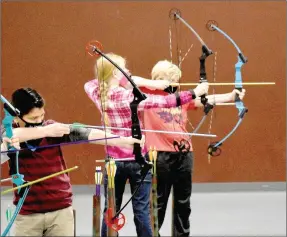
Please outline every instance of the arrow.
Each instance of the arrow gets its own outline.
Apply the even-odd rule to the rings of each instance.
[[[194,133],[190,133],[180,132],[172,131],[156,130],[142,129],[142,131],[146,132],[157,133],[170,134],[187,135],[192,136],[209,137],[217,137],[217,135],[209,134]],[[78,123],[73,123],[75,124],[69,124],[70,126],[77,127],[91,128],[102,129],[110,129],[119,130],[130,131],[130,129],[126,128],[108,127],[100,126],[96,126],[86,125]]]
[[[241,84],[244,85],[251,86],[258,85],[262,86],[269,85],[275,85],[275,82],[245,82]],[[174,86],[195,86],[200,84],[198,83],[172,83],[169,85]],[[238,84],[236,83],[208,83],[208,85],[213,86],[230,86]]]
[[[25,187],[30,186],[32,185],[43,181],[54,177],[68,172],[75,171],[73,170],[78,169],[78,166],[74,166],[74,167],[66,169],[56,173],[46,176],[42,178],[36,179],[38,180],[31,181],[19,186],[9,189],[5,190],[1,192],[1,195],[3,195]]]

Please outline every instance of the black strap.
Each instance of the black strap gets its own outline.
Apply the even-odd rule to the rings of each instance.
[[[180,96],[178,91],[175,92],[176,100],[176,107],[179,107],[181,105],[181,101]]]

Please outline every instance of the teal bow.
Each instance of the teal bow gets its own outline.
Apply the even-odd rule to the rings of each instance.
[[[220,141],[210,144],[208,148],[208,153],[212,156],[216,156],[220,155],[221,151],[220,147],[237,129],[242,122],[245,114],[249,111],[248,110],[244,105],[244,104],[240,99],[238,95],[239,94],[236,94],[235,101],[235,105],[238,111],[238,115],[239,119],[236,124],[230,132],[223,138]],[[215,30],[217,31],[227,38],[233,45],[236,49],[238,53],[238,60],[236,64],[235,65],[235,89],[242,91],[243,88],[242,81],[241,69],[244,64],[247,63],[247,59],[243,54],[240,49],[231,37],[228,35],[214,24],[213,25],[214,21],[213,20],[211,24],[208,23],[208,28],[211,30]]]
[[[10,140],[13,136],[13,126],[12,128],[14,118],[20,115],[20,112],[10,104],[8,100],[1,94],[1,100],[4,106],[4,110],[5,114],[4,118],[2,121],[2,123],[5,129],[6,133],[6,137],[10,138]],[[19,200],[14,213],[9,222],[7,226],[1,236],[6,236],[9,232],[14,222],[22,207],[30,188],[29,186],[24,189],[25,190],[19,189],[18,190],[18,194],[19,192],[21,198]],[[15,151],[16,155],[15,157],[16,161],[16,173],[11,176],[13,184],[17,186],[19,186],[25,183],[24,179],[24,175],[20,174],[19,171],[19,163],[18,159],[19,155],[19,151]],[[8,148],[10,151],[17,150],[16,148],[11,146],[8,143]]]

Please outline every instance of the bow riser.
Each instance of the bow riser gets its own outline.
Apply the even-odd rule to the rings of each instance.
[[[238,57],[238,61],[235,65],[235,89],[242,91],[243,86],[242,85],[242,76],[241,69],[244,64],[241,57],[239,55]],[[237,108],[239,112],[238,114],[239,118],[243,118],[244,116],[248,111],[248,110],[244,105],[242,101],[240,99],[238,94],[236,94],[235,97],[235,102],[236,108]]]

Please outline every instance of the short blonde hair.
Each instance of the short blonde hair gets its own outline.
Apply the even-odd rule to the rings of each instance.
[[[151,75],[152,80],[168,80],[172,82],[178,82],[182,75],[182,73],[179,67],[176,65],[167,60],[164,60],[157,62],[154,66],[152,70]]]

